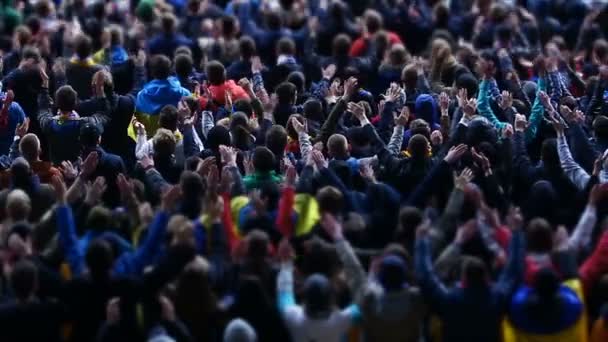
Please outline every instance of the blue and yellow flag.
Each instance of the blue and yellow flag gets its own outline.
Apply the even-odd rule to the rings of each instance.
[[[158,120],[159,114],[162,108],[167,105],[172,105],[176,106],[182,97],[190,96],[190,91],[182,87],[179,81],[174,77],[170,77],[165,80],[160,80],[156,79],[146,84],[138,94],[136,100],[134,118],[143,124],[149,137],[153,136],[158,127]],[[136,141],[136,132],[131,122],[128,129],[128,135]]]

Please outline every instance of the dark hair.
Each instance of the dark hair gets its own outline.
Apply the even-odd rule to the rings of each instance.
[[[96,125],[92,123],[87,123],[82,125],[80,130],[79,140],[83,148],[91,148],[97,146],[102,133],[100,128]]]
[[[74,45],[76,54],[80,59],[84,59],[89,57],[91,55],[92,49],[92,41],[90,37],[84,34],[79,34],[75,39]]]
[[[33,46],[28,46],[23,47],[22,55],[22,59],[25,60],[29,59],[33,59],[38,63],[41,59],[41,55],[39,49]]]
[[[373,10],[367,10],[364,15],[365,24],[369,33],[372,34],[382,29],[383,25],[382,16],[377,11]]]
[[[70,85],[66,85],[61,87],[56,91],[55,96],[55,101],[56,105],[61,112],[70,112],[74,110],[76,106],[78,97],[76,92]]]
[[[220,85],[224,83],[226,78],[224,65],[218,61],[212,61],[207,64],[205,68],[207,77],[211,85]]]
[[[317,121],[322,121],[324,116],[323,107],[322,103],[316,99],[309,99],[304,103],[303,108],[303,113],[305,118]]]
[[[200,215],[202,204],[202,199],[205,195],[206,187],[205,183],[198,173],[190,171],[185,171],[181,174],[180,181],[180,186],[182,190],[184,200],[182,202],[181,213],[191,219],[197,219]]]
[[[176,28],[177,22],[176,16],[171,13],[165,13],[161,18],[161,24],[162,30],[166,33],[174,33]]]
[[[221,18],[222,35],[225,36],[233,36],[236,32],[236,26],[237,20],[234,16],[230,16],[226,15]]]
[[[193,61],[191,56],[184,54],[180,54],[175,56],[174,61],[175,71],[177,75],[181,77],[185,77],[189,76],[193,69]]]
[[[272,12],[267,12],[266,17],[266,22],[268,29],[272,31],[276,31],[280,29],[283,25],[282,19],[280,14],[274,11],[270,11]]]
[[[593,125],[593,131],[596,137],[600,139],[608,137],[608,117],[601,115],[595,118],[592,125]]]
[[[526,237],[528,249],[530,252],[539,253],[546,253],[551,251],[553,247],[553,234],[550,223],[546,219],[542,218],[533,218],[528,224],[526,231]]]
[[[239,99],[233,103],[233,111],[236,112],[241,112],[246,113],[247,117],[251,117],[253,115],[254,111],[251,103],[250,100],[246,99]]]
[[[171,74],[171,60],[163,55],[156,55],[151,58],[150,64],[150,69],[152,77],[155,79],[163,80],[168,78]]]
[[[23,301],[32,295],[36,291],[38,284],[38,272],[35,264],[28,260],[20,260],[15,265],[10,276],[10,281],[11,287],[17,299]]]
[[[254,40],[249,36],[242,36],[239,40],[239,49],[241,57],[245,60],[248,60],[252,58],[256,53],[256,45]]]
[[[86,263],[93,279],[103,279],[109,276],[109,272],[113,264],[113,258],[114,258],[111,246],[105,239],[95,239],[88,247],[85,257]]]
[[[271,150],[263,146],[259,146],[254,149],[252,160],[256,172],[265,173],[273,171],[275,167],[276,160],[275,156]]]
[[[348,35],[344,34],[338,34],[334,39],[332,45],[332,54],[337,57],[341,57],[348,56],[350,49],[350,48],[352,41],[350,37]]]
[[[420,134],[416,134],[411,137],[409,142],[408,147],[413,158],[423,158],[427,156],[428,152],[428,140],[424,135]]]
[[[339,214],[342,212],[344,205],[344,200],[343,195],[340,190],[334,187],[330,186],[326,186],[318,190],[316,197],[319,207],[319,212],[328,212],[334,214],[334,215]]]
[[[287,145],[288,139],[287,132],[283,126],[277,125],[273,125],[266,133],[266,145],[270,151],[272,151],[275,156],[282,156],[284,152]]]
[[[167,129],[173,132],[177,129],[178,115],[178,111],[176,107],[172,105],[165,105],[161,110],[159,116],[159,126]]]
[[[275,90],[277,97],[278,102],[281,104],[287,104],[295,102],[296,98],[297,89],[295,85],[289,82],[283,82],[277,86]]]
[[[559,157],[557,149],[557,141],[553,137],[549,139],[545,139],[542,144],[541,149],[541,157],[543,164],[550,168],[556,169],[561,168],[560,163]]]
[[[277,55],[294,55],[296,52],[296,48],[295,43],[292,38],[287,37],[283,37],[277,41],[276,46],[276,51]]]
[[[305,84],[306,80],[305,81],[305,76],[302,72],[298,71],[292,71],[287,77],[286,81],[295,85],[298,92],[304,92],[305,88]]]

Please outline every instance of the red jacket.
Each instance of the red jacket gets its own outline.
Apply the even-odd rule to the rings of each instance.
[[[249,97],[245,90],[234,82],[233,80],[229,80],[220,85],[210,85],[209,88],[213,101],[217,104],[223,105],[225,102],[225,93],[228,89],[232,94],[232,102],[242,99],[249,99]]]
[[[351,48],[349,54],[352,57],[357,57],[362,56],[367,48],[367,40],[370,37],[359,37],[352,43]],[[392,32],[387,32],[389,40],[389,47],[395,44],[402,43],[402,41],[396,33]]]
[[[593,286],[604,273],[608,272],[608,232],[604,232],[592,255],[587,259],[579,269],[579,275],[584,286],[585,294],[588,294]]]

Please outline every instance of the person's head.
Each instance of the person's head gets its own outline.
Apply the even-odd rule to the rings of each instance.
[[[282,37],[284,38],[279,39],[276,44],[276,54],[277,56],[282,55],[286,55],[291,56],[295,55],[296,51],[296,47],[295,43],[292,38],[286,37]]]
[[[274,125],[266,132],[266,147],[271,151],[272,151],[275,156],[282,156],[284,152],[288,142],[288,137],[286,129],[282,126],[278,125]]]
[[[213,293],[209,277],[210,266],[207,260],[198,256],[186,266],[178,277],[176,284],[175,310],[178,316],[186,324],[193,334],[201,333],[199,330],[205,328],[207,321],[216,310],[217,300]]]
[[[122,46],[123,44],[124,38],[124,33],[122,27],[118,25],[111,25],[109,29],[110,39],[110,45],[113,46]]]
[[[150,70],[151,74],[154,79],[163,80],[167,79],[171,74],[171,60],[167,57],[163,55],[155,55],[151,58],[150,65]]]
[[[317,122],[321,122],[324,117],[323,104],[319,100],[315,99],[309,99],[304,103],[303,107],[303,111],[304,117],[308,120],[312,120]]]
[[[175,55],[174,61],[175,71],[178,77],[186,78],[190,75],[193,69],[193,61],[191,56],[185,54]]]
[[[81,126],[79,139],[81,146],[85,149],[89,149],[97,147],[101,142],[101,138],[102,132],[100,128],[95,124],[91,123],[86,124]]]
[[[21,154],[26,160],[31,161],[29,162],[38,160],[40,152],[41,152],[40,141],[36,135],[32,133],[28,133],[20,139],[19,146],[19,150]]]
[[[28,260],[20,260],[15,265],[10,275],[10,282],[11,288],[16,298],[20,302],[27,302],[32,299],[36,292],[38,287],[38,272],[35,264]]]
[[[162,15],[161,20],[161,25],[162,29],[165,34],[172,34],[175,32],[177,24],[177,18],[171,13],[166,13]]]
[[[286,82],[291,83],[296,86],[297,92],[300,93],[304,93],[306,84],[305,74],[299,71],[293,71],[289,73],[287,77]]]
[[[352,44],[352,40],[351,39],[348,35],[344,34],[338,34],[334,39],[332,45],[332,55],[335,57],[344,57],[348,56],[351,44]]]
[[[428,155],[429,149],[429,143],[427,139],[424,135],[420,134],[416,134],[410,138],[408,145],[408,150],[410,153],[412,158],[424,158]]]
[[[9,192],[6,199],[6,204],[5,208],[7,217],[13,222],[22,221],[27,221],[30,215],[32,207],[31,204],[31,199],[27,193],[20,189],[16,189]]]
[[[297,93],[297,89],[295,85],[289,82],[283,82],[277,86],[275,90],[277,97],[278,103],[284,105],[292,105],[296,103]]]
[[[493,75],[496,73],[499,66],[499,61],[497,55],[491,50],[485,50],[481,52],[480,57],[478,61],[477,68],[477,72],[481,75]]]
[[[455,83],[455,89],[467,89],[467,93],[469,97],[476,97],[478,89],[478,81],[472,74],[468,73],[464,73],[456,78]]]
[[[283,25],[282,17],[281,17],[280,13],[279,13],[275,11],[270,11],[266,13],[266,24],[269,30],[273,31],[277,31],[281,29]]]
[[[526,230],[526,238],[529,252],[541,254],[551,252],[553,245],[553,235],[550,223],[546,219],[542,218],[533,218],[528,224]]]
[[[397,230],[397,236],[398,240],[405,242],[411,242],[414,240],[416,228],[422,223],[423,219],[423,214],[418,208],[411,206],[407,206],[400,209],[399,214],[399,226]]]
[[[467,257],[462,266],[463,268],[463,280],[466,284],[467,287],[479,287],[486,286],[488,277],[487,272],[486,266],[482,260],[476,257]]]
[[[102,232],[111,228],[114,226],[112,212],[107,208],[103,206],[99,205],[92,208],[89,212],[86,218],[86,227],[92,231]]]
[[[167,158],[173,155],[175,151],[176,145],[176,140],[175,136],[172,131],[163,128],[159,128],[154,136],[152,140],[153,142],[154,156],[161,158]]]
[[[104,93],[107,97],[111,96],[114,92],[114,86],[112,74],[106,70],[98,70],[94,75],[92,79],[93,80],[94,80],[98,77],[102,77],[104,86]],[[95,89],[93,85],[92,83],[92,88]],[[98,95],[102,95],[100,94],[95,94]]]
[[[74,110],[77,104],[78,97],[76,91],[72,87],[68,85],[64,85],[58,89],[55,93],[55,103],[59,111],[63,114],[71,114]]]
[[[261,173],[268,173],[274,170],[276,161],[275,155],[273,153],[269,148],[263,146],[259,146],[255,148],[253,153],[252,160],[255,171]]]
[[[593,48],[592,53],[595,58],[602,64],[606,63],[608,59],[608,42],[604,39],[597,39],[593,44]]]
[[[417,88],[418,80],[418,72],[417,68],[415,64],[409,64],[403,68],[401,75],[401,80],[407,91],[408,90],[413,90]]]
[[[178,111],[176,107],[172,105],[165,105],[161,110],[159,116],[159,126],[173,132],[177,130],[178,118]]]
[[[608,139],[608,117],[601,115],[595,118],[593,122],[593,133],[596,138],[601,140],[605,140]]]
[[[246,99],[240,99],[233,102],[233,112],[241,112],[245,114],[249,119],[254,113],[253,107],[250,100]]]
[[[407,276],[407,268],[405,260],[396,255],[388,255],[383,257],[378,272],[378,280],[385,290],[389,292],[398,291],[402,290]]]
[[[244,320],[239,318],[235,318],[229,322],[224,332],[223,338],[223,342],[257,342],[258,338],[255,330],[248,322]]]
[[[111,269],[114,261],[114,257],[111,245],[105,240],[100,238],[92,241],[89,245],[85,255],[85,261],[90,274],[93,279],[104,279],[110,276]]]
[[[448,41],[442,38],[435,38],[432,42],[431,46],[431,50],[430,59],[432,65],[440,65],[448,59],[452,54],[452,50],[450,45]]]
[[[256,45],[254,40],[249,36],[242,36],[239,40],[239,49],[240,55],[242,60],[248,61],[253,57],[256,55]]]
[[[82,59],[86,59],[87,58],[91,55],[93,47],[92,46],[92,41],[90,37],[88,35],[84,34],[80,34],[75,38],[74,45],[75,51],[78,58]]]
[[[180,189],[181,187],[183,197],[189,200],[196,198],[200,198],[204,195],[206,186],[201,177],[198,173],[190,171],[185,171],[181,174],[180,181]]]
[[[369,9],[365,11],[364,16],[364,21],[367,31],[369,34],[373,34],[379,31],[383,28],[383,22],[381,14],[375,10],[371,9]]]
[[[186,55],[192,57],[193,55],[192,50],[187,46],[183,45],[176,48],[174,54],[175,56],[182,55]]]
[[[330,136],[327,143],[327,147],[328,153],[330,157],[335,158],[341,159],[348,158],[349,154],[348,146],[348,142],[345,136],[337,133]]]
[[[233,16],[225,15],[220,20],[221,33],[223,37],[230,38],[234,37],[237,34],[238,30],[238,20],[237,18]]]
[[[393,44],[388,51],[388,62],[393,66],[401,66],[406,64],[409,58],[409,54],[407,50],[403,44]]]
[[[27,26],[23,25],[19,25],[15,30],[13,40],[14,43],[16,48],[22,48],[29,44],[32,38],[32,34],[30,29]]]
[[[307,317],[311,319],[326,319],[331,313],[333,303],[331,285],[329,281],[325,275],[319,274],[311,274],[305,281],[304,286],[304,310]]]
[[[226,79],[226,75],[224,66],[221,62],[217,61],[212,61],[207,64],[205,69],[208,80],[211,85],[222,85]]]
[[[336,215],[340,214],[342,212],[344,205],[344,200],[343,195],[340,190],[332,186],[326,186],[320,189],[319,189],[316,195],[316,198],[319,205],[319,212],[324,213],[330,213]]]

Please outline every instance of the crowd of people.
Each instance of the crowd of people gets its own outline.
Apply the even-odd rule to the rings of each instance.
[[[152,0],[38,1],[4,0],[0,5],[1,90],[0,95],[0,341],[121,341],[330,342],[349,341],[608,342],[608,125],[608,7],[584,0]]]

